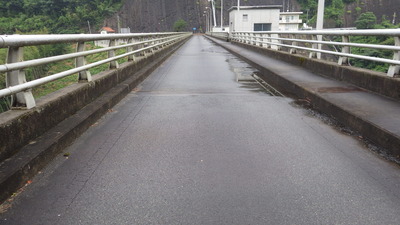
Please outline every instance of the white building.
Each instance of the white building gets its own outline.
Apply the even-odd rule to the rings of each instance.
[[[282,12],[280,13],[279,24],[279,30],[284,31],[292,31],[299,30],[299,25],[302,24],[302,21],[299,16],[303,14],[303,12]]]
[[[229,9],[229,30],[233,32],[246,31],[279,31],[279,20],[281,5],[266,5],[264,6],[241,6],[238,12],[237,5]]]

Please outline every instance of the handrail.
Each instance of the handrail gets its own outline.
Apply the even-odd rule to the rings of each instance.
[[[232,32],[235,33],[243,33],[264,34],[291,34],[312,35],[329,35],[350,36],[399,36],[400,32],[400,29],[378,29],[356,30],[343,30],[327,29],[325,30],[311,30],[289,31],[258,31],[236,32]]]
[[[166,37],[168,38],[163,38],[147,41],[138,42],[134,43],[111,47],[107,47],[99,49],[89,50],[89,51],[73,53],[57,56],[43,58],[30,60],[21,62],[0,65],[0,72],[6,72],[14,70],[18,70],[30,67],[42,65],[59,61],[75,58],[83,56],[86,56],[98,53],[107,52],[111,50],[117,50],[121,48],[131,47],[149,43],[156,41],[166,40],[170,37]]]
[[[12,96],[13,105],[22,105],[28,109],[35,107],[36,103],[31,92],[31,89],[49,82],[74,74],[79,73],[79,80],[89,82],[92,80],[89,69],[103,64],[110,63],[110,69],[114,69],[119,67],[117,60],[127,57],[129,61],[135,61],[135,55],[138,54],[144,55],[151,54],[156,50],[187,38],[192,33],[185,33],[169,32],[167,33],[151,33],[129,34],[104,34],[86,35],[82,34],[78,35],[6,35],[0,36],[0,48],[8,48],[7,64],[0,65],[0,72],[6,72],[6,79],[7,87],[0,90],[0,97]],[[55,56],[23,61],[23,48],[26,46],[31,46],[47,44],[57,44],[59,43],[77,43],[77,52]],[[31,67],[60,61],[69,59],[76,59],[76,67],[72,69],[27,82],[25,76],[24,70]],[[109,40],[109,47],[85,51],[85,43],[91,41],[97,41],[100,40]],[[108,58],[87,65],[84,57],[102,52],[108,52]],[[125,53],[118,55],[114,52],[119,49],[126,49]],[[125,40],[126,44],[116,45],[116,40]]]
[[[389,64],[389,68],[387,72],[388,76],[393,77],[399,73],[400,69],[400,29],[373,29],[369,30],[322,30],[300,31],[284,31],[246,32],[231,32],[228,37],[231,41],[244,43],[273,49],[278,51],[282,49],[281,47],[287,47],[290,53],[295,54],[297,50],[304,50],[309,52],[309,57],[312,58],[317,57],[319,60],[321,53],[332,55],[339,56],[338,65],[348,64],[348,58],[354,58]],[[352,43],[349,38],[353,36],[379,36],[394,37],[395,45],[384,45],[357,43]],[[351,53],[351,47],[366,48],[381,50],[388,50],[393,51],[393,59],[381,58],[370,56],[359,55]],[[321,45],[334,46],[342,46],[342,51],[340,52],[322,49]],[[336,41],[323,41],[323,36],[338,36],[342,37],[342,42]],[[311,47],[303,46],[298,46],[299,43],[311,44]]]
[[[111,40],[122,39],[139,38],[155,36],[169,36],[184,33],[168,32],[163,33],[144,33],[122,34],[63,34],[35,35],[0,35],[0,48],[30,46],[48,44],[70,43],[75,42],[84,42],[100,40]]]

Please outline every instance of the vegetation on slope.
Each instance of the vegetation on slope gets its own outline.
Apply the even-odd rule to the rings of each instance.
[[[72,34],[76,33],[89,32],[89,26],[92,25],[92,31],[96,32],[106,17],[113,15],[122,6],[123,0],[11,0],[0,0],[0,34]],[[63,54],[74,51],[74,47],[66,44],[59,44],[55,45],[30,46],[24,48],[24,59],[27,60],[46,57]],[[27,80],[31,80],[46,76],[69,68],[73,68],[74,64],[73,60],[56,63],[30,68],[25,71]],[[39,97],[77,81],[76,75],[74,75],[45,85],[34,90],[35,97]],[[0,112],[9,109],[9,101],[7,97],[0,100]],[[4,64],[6,59],[7,49],[0,49],[0,64]],[[5,88],[5,74],[0,74],[0,88]],[[94,74],[99,69],[95,69]]]
[[[122,0],[11,0],[0,0],[0,34],[13,34],[19,31],[24,33],[29,32],[46,29],[50,33],[54,34],[71,33],[80,33],[88,30],[88,22],[93,25],[99,25],[107,17],[115,13],[122,6]]]

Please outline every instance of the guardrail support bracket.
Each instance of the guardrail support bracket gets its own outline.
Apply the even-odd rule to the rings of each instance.
[[[36,106],[35,100],[30,88],[28,90],[15,94],[11,96],[11,109],[30,109]],[[27,82],[26,79],[25,72],[22,70],[11,71],[6,73],[6,87],[16,86]],[[24,57],[23,56],[23,47],[8,47],[7,63],[13,63],[22,62]]]
[[[79,72],[79,82],[84,81],[82,82],[88,81],[86,82],[90,82],[92,81],[92,77],[90,72],[89,70],[86,70]],[[83,56],[79,57],[77,57],[75,61],[76,68],[86,65],[86,58]],[[77,45],[76,52],[84,52],[86,48],[85,43],[86,42],[78,42]]]
[[[338,62],[339,65],[349,65],[348,57],[340,56]],[[350,54],[351,52],[351,50],[349,46],[343,46],[342,49],[342,53]],[[350,39],[349,36],[342,36],[342,43],[350,43]]]
[[[395,75],[399,75],[400,71],[400,66],[398,65],[390,65],[387,75],[391,77],[394,77]],[[393,59],[399,61],[400,59],[400,51],[395,51],[394,54]],[[400,37],[394,37],[395,42],[395,46],[400,46]]]
[[[115,69],[119,68],[119,64],[118,61],[112,61],[111,63],[110,61],[109,69]],[[116,51],[114,50],[110,50],[108,53],[108,58],[111,58],[116,56]],[[114,39],[112,40],[110,40],[110,42],[109,46],[112,47],[116,46],[116,40]]]

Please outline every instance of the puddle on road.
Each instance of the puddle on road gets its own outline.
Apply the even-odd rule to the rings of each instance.
[[[264,80],[260,78],[260,72],[255,69],[245,62],[235,57],[229,57],[226,61],[229,65],[230,69],[234,72],[235,76],[234,78],[236,82],[240,84],[240,88],[246,89],[252,92],[261,93],[265,93],[271,96],[285,96],[282,94]]]

